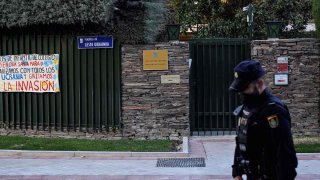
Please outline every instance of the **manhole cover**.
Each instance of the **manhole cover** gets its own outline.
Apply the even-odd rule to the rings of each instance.
[[[205,167],[205,159],[203,158],[160,158],[162,159],[158,159],[156,167]]]

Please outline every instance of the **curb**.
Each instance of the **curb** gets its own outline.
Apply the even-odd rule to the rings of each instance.
[[[299,156],[300,155],[313,155],[320,156],[320,153],[297,153],[295,154]]]
[[[183,137],[183,151],[181,152],[110,152],[88,151],[43,151],[21,150],[0,150],[0,157],[25,157],[29,158],[36,157],[70,157],[68,158],[75,157],[98,158],[102,158],[113,157],[111,158],[120,157],[120,158],[127,157],[189,157],[189,141],[188,137]]]

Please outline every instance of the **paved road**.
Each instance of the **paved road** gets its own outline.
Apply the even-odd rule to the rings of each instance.
[[[0,179],[9,179],[13,180],[24,179],[32,180],[49,179],[55,180],[66,179],[70,180],[77,179],[85,180],[90,179],[125,180],[169,180],[174,179],[191,180],[226,179],[232,179],[230,175],[233,156],[234,144],[234,137],[230,136],[222,137],[191,137],[189,147],[191,157],[202,157],[206,158],[206,167],[173,168],[163,167],[156,167],[157,158],[151,157],[123,157],[101,158],[66,158],[56,157],[40,158],[0,157]],[[298,156],[299,158],[298,179],[307,179],[309,180],[320,179],[320,154],[302,154]]]

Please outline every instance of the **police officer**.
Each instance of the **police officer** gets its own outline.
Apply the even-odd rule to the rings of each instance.
[[[234,80],[230,86],[230,90],[239,94],[242,100],[243,105],[238,107],[234,112],[238,119],[238,125],[236,143],[232,176],[236,179],[242,179],[242,175],[246,175],[249,180],[265,179],[272,180],[293,180],[296,176],[297,158],[293,143],[291,131],[291,121],[289,112],[285,104],[269,92],[264,83],[263,79],[265,72],[258,61],[251,60],[240,62],[234,69]]]

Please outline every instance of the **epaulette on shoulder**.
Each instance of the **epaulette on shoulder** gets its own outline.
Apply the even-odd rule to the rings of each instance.
[[[281,103],[282,102],[278,102],[272,101],[274,102],[269,102],[267,105],[267,107],[274,108],[279,108],[285,111],[289,111],[288,110],[285,104]]]
[[[272,102],[268,103],[268,106],[276,105],[276,103],[275,102]]]

